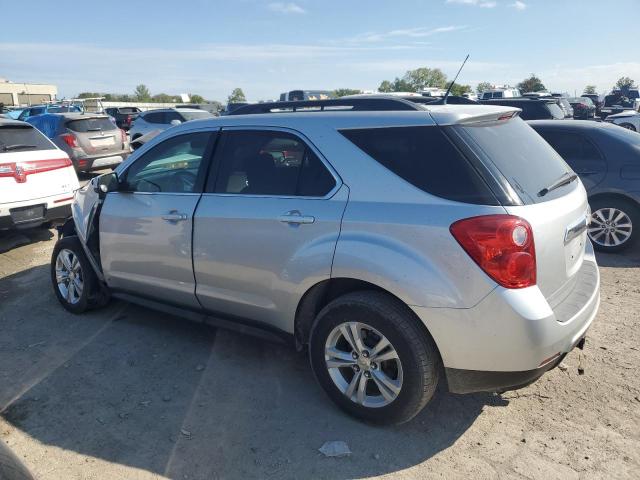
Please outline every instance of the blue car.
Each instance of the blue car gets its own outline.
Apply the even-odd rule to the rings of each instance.
[[[78,112],[82,112],[82,110],[79,106],[73,105],[49,104],[39,105],[28,107],[22,110],[17,117],[18,120],[25,121],[30,117],[47,113],[59,113]]]

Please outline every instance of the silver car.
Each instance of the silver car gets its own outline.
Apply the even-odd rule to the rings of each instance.
[[[110,295],[205,322],[261,327],[282,335],[299,349],[307,348],[316,378],[332,400],[355,417],[379,423],[402,423],[414,417],[431,399],[439,382],[452,392],[505,391],[529,384],[557,365],[576,346],[581,346],[599,307],[599,273],[587,230],[590,214],[584,186],[560,156],[510,108],[478,105],[424,106],[396,98],[326,100],[331,109],[297,106],[282,109],[278,103],[244,107],[236,115],[189,123],[167,130],[140,148],[113,173],[96,178],[75,196],[72,219],[63,227],[52,257],[51,277],[55,294],[66,309],[77,314],[105,304]]]
[[[144,135],[156,131],[163,131],[171,127],[188,121],[214,117],[214,115],[208,111],[192,108],[168,108],[166,109],[155,109],[139,113],[136,118],[131,121],[129,132],[130,139],[133,142]]]

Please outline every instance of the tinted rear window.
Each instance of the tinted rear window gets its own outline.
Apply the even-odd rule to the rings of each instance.
[[[205,118],[209,118],[214,117],[212,116],[214,115],[207,111],[195,112],[190,112],[180,111],[180,115],[187,121]]]
[[[528,125],[519,118],[514,118],[509,121],[475,126],[460,126],[454,127],[480,156],[485,161],[491,161],[507,180],[525,203],[538,203],[556,198],[566,193],[565,187],[559,188],[542,197],[538,197],[537,193],[544,188],[549,186],[566,172],[571,170],[558,153]]]
[[[4,126],[0,125],[0,153],[8,151],[46,150],[55,149],[55,146],[50,142],[37,130],[30,126]]]
[[[398,127],[343,130],[339,132],[375,160],[400,177],[423,191],[443,198],[467,203],[496,205],[497,201],[486,184],[471,165],[450,141],[440,127],[432,126],[422,126],[418,127]]]
[[[71,130],[79,133],[95,131],[102,131],[115,130],[117,127],[112,123],[110,119],[106,118],[89,118],[87,119],[76,120],[68,122],[66,126]]]

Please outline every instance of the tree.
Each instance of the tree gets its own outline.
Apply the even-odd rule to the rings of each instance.
[[[384,80],[384,82],[383,80],[378,88],[378,92],[384,93],[388,93],[393,91],[393,83],[387,80]]]
[[[617,89],[621,90],[623,92],[629,92],[627,91],[635,85],[635,84],[634,80],[629,77],[621,77],[616,83],[614,88]]]
[[[334,90],[334,95],[337,97],[341,97],[345,96],[358,94],[362,93],[361,90],[355,89],[345,88],[342,88]]]
[[[197,104],[201,104],[206,103],[206,100],[201,95],[195,94],[189,94],[190,99],[191,103]]]
[[[429,68],[423,67],[414,70],[410,70],[406,72],[402,79],[410,87],[410,91],[418,91],[428,87],[445,88],[447,83],[447,77],[440,69],[436,68],[431,69]]]
[[[465,93],[473,92],[472,91],[472,89],[470,85],[463,85],[455,83],[454,83],[451,89],[451,95],[461,96]]]
[[[149,90],[146,85],[142,84],[140,84],[136,86],[135,91],[134,93],[137,100],[141,102],[147,102],[149,101],[151,96]]]
[[[174,103],[181,100],[180,97],[170,95],[163,93],[159,93],[150,98],[151,102],[164,103]]]
[[[518,89],[523,93],[532,92],[537,92],[546,90],[546,88],[540,79],[533,73],[532,73],[530,77],[525,79],[517,85]]]
[[[584,90],[584,94],[597,94],[596,87],[595,85],[587,85]]]
[[[246,98],[244,93],[242,89],[240,88],[236,88],[232,91],[231,95],[228,98],[227,103],[233,103],[246,102]]]
[[[491,90],[493,88],[493,84],[489,82],[480,82],[477,86],[475,91],[479,94],[485,91]]]

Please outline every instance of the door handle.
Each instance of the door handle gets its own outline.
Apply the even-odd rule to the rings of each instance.
[[[315,217],[302,215],[297,211],[292,211],[278,217],[278,220],[281,222],[291,224],[311,224],[315,222]]]
[[[168,214],[162,215],[162,219],[169,222],[176,223],[180,221],[183,221],[188,219],[188,215],[183,213],[179,213],[175,210],[171,210]]]

